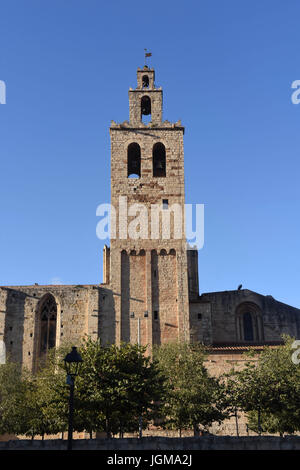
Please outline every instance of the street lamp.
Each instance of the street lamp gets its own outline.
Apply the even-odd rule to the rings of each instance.
[[[80,365],[83,361],[75,346],[73,346],[71,352],[67,354],[64,359],[65,367],[67,374],[67,378],[66,383],[70,386],[69,407],[69,413],[68,434],[68,450],[72,450],[73,425],[74,401],[74,388],[75,378],[78,374]]]

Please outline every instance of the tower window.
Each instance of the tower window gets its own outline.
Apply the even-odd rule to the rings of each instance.
[[[162,202],[162,206],[164,210],[167,210],[169,205],[168,200],[169,199],[163,199]]]
[[[197,315],[198,320],[201,320],[202,319],[202,315],[203,314],[199,313]]]
[[[135,143],[131,143],[128,147],[127,154],[127,169],[128,177],[135,178],[139,178],[141,175],[141,153],[139,144]]]
[[[148,75],[144,75],[142,78],[142,87],[145,88],[149,88],[149,79]]]
[[[158,311],[154,311],[153,316],[154,320],[158,320]]]
[[[153,176],[156,177],[165,177],[166,175],[166,154],[165,147],[162,143],[158,142],[153,147]]]
[[[150,121],[151,119],[151,100],[149,96],[143,96],[141,100],[141,119],[143,119],[143,116],[150,116]]]

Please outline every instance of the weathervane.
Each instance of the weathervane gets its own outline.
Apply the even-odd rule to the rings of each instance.
[[[148,52],[147,53],[147,49],[144,49],[145,53],[145,66],[147,66],[147,58],[152,56],[152,53]]]

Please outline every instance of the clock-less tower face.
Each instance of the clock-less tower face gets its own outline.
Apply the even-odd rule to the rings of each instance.
[[[162,120],[162,89],[154,86],[154,70],[145,67],[137,70],[137,88],[129,90],[129,120],[119,124],[112,121],[110,129],[111,145],[111,202],[116,212],[116,232],[111,239],[110,258],[110,282],[114,295],[116,342],[125,341],[136,342],[138,338],[142,344],[160,343],[181,338],[188,340],[189,333],[188,316],[188,290],[186,245],[182,213],[180,218],[179,211],[184,209],[184,163],[183,140],[184,129],[180,122],[172,123]],[[132,228],[139,228],[136,217],[142,214],[143,228],[137,237],[137,229],[132,237]],[[170,217],[169,234],[164,223]],[[148,116],[148,123],[144,122],[144,116]]]

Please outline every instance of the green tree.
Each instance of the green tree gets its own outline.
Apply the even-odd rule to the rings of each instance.
[[[265,347],[257,359],[247,362],[244,369],[239,371],[232,371],[227,384],[229,392],[234,400],[238,405],[240,409],[247,413],[251,429],[255,429],[260,435],[262,432],[281,433],[291,433],[300,430],[300,367],[292,362],[292,351],[291,346],[293,339],[285,335],[284,340],[284,345],[277,347]]]
[[[181,435],[181,430],[193,428],[195,435],[198,434],[199,424],[205,429],[214,422],[220,422],[228,416],[225,410],[226,405],[224,389],[222,385],[217,378],[210,376],[204,365],[205,355],[204,348],[200,345],[184,343],[169,343],[156,349],[155,354],[163,373],[167,378],[167,393],[166,402],[164,408],[165,422],[165,426],[169,428],[178,429]]]
[[[0,432],[21,435],[33,436],[47,434],[58,433],[66,427],[66,420],[62,416],[62,411],[64,407],[66,408],[67,399],[61,392],[63,387],[62,376],[55,371],[55,362],[53,361],[54,353],[51,358],[35,376],[26,370],[21,371],[20,364],[8,363],[0,366]],[[62,389],[58,392],[59,385]]]
[[[288,414],[283,411],[279,413],[272,413],[264,411],[261,412],[261,427],[262,428],[258,429],[258,415],[256,411],[250,411],[247,415],[249,429],[257,433],[277,434],[278,432],[282,437],[285,433],[288,434],[293,434],[297,430],[292,423]]]
[[[115,345],[101,346],[99,341],[93,341],[89,338],[84,341],[80,349],[83,360],[81,372],[77,380],[77,393],[78,399],[81,403],[81,407],[84,412],[89,411],[90,428],[95,430],[104,429],[108,437],[112,434],[136,431],[139,427],[139,418],[142,418],[144,427],[157,416],[159,405],[163,398],[164,386],[164,379],[156,363],[150,357],[145,355],[146,347],[124,343],[119,347]]]
[[[68,422],[68,401],[69,391],[66,382],[66,373],[63,366],[63,359],[66,353],[66,347],[63,346],[57,350],[50,350],[47,360],[35,375],[31,377],[31,390],[32,394],[31,398],[33,403],[36,403],[38,413],[33,414],[33,418],[30,423],[35,433],[43,436],[46,434],[56,434],[67,430]]]
[[[23,401],[24,387],[22,380],[22,375],[20,365],[9,361],[5,364],[1,364],[0,367],[0,434],[10,433],[11,434],[17,434],[20,429],[20,423],[18,409]]]
[[[144,429],[158,414],[164,391],[164,379],[155,361],[145,354],[146,348],[131,344],[113,345],[102,347],[99,341],[93,341],[89,338],[83,341],[79,348],[83,359],[82,369],[75,381],[74,408],[74,431],[106,431],[107,435],[134,431],[138,430],[141,418]],[[20,371],[20,367],[14,364],[8,364],[0,367],[0,432],[29,435],[33,438],[37,435],[54,434],[67,430],[68,424],[68,410],[69,388],[66,382],[66,373],[64,369],[63,359],[69,348],[68,344],[50,352],[47,359],[35,375]]]

